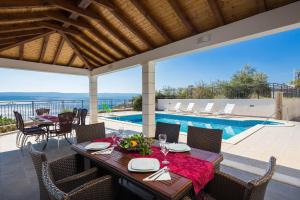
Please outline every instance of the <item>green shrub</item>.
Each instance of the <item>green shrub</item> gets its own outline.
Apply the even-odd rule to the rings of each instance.
[[[133,110],[138,111],[142,111],[142,96],[140,95],[141,96],[134,97],[133,100]]]
[[[13,119],[1,116],[0,117],[0,126],[6,125],[15,124],[15,120]]]

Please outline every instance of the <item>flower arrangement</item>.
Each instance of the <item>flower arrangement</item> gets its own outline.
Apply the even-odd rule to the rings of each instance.
[[[152,143],[153,145],[153,140],[152,138],[144,137],[145,136],[141,133],[142,134],[135,134],[131,136],[124,138],[119,142],[119,147],[124,150],[129,151],[136,151],[140,152],[141,155],[149,155],[152,153],[151,148]]]

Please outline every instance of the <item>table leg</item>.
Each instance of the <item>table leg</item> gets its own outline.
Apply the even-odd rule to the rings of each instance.
[[[49,135],[49,131],[47,131],[46,136],[46,143],[44,145],[42,150],[44,151],[48,143]]]

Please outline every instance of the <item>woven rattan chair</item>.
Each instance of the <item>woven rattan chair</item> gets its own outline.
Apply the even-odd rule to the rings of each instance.
[[[87,125],[83,125],[79,126],[75,129],[76,133],[77,143],[88,142],[86,141],[91,141],[98,138],[104,138],[105,136],[105,126],[104,122],[100,123]]]
[[[56,129],[50,131],[51,136],[58,137],[58,147],[59,145],[59,138],[60,136],[64,136],[65,140],[70,144],[72,143],[67,139],[66,135],[69,134],[71,134],[72,130],[74,116],[73,112],[66,112],[58,115],[59,122],[57,127],[56,125],[55,128]]]
[[[77,185],[79,186],[70,190],[65,190],[60,188],[57,183],[53,180],[52,173],[50,165],[49,166],[47,162],[43,162],[42,165],[42,177],[44,185],[51,199],[58,200],[100,200],[98,199],[105,200],[112,200],[113,198],[113,184],[112,177],[108,175],[92,180],[81,185]]]
[[[156,127],[155,135],[155,139],[158,139],[160,133],[161,134],[166,134],[167,136],[167,142],[171,143],[175,142],[176,143],[178,142],[180,127],[180,125],[176,124],[172,124],[160,122],[157,122]]]
[[[38,108],[40,109],[36,109],[36,114],[39,115],[49,114],[50,113],[50,109],[42,108]]]
[[[221,149],[222,135],[222,130],[201,128],[197,127],[190,126],[188,127],[187,140],[187,144],[191,147],[200,149],[216,153],[220,153]]]
[[[97,178],[97,172],[98,174],[97,168],[92,168],[83,172],[84,164],[83,158],[78,155],[71,155],[49,163],[53,179],[53,180],[57,186],[65,191],[70,191],[79,186],[93,179]],[[40,199],[43,200],[49,199],[48,193],[44,186],[42,178],[42,162],[48,161],[47,160],[45,153],[35,150],[31,143],[28,144],[29,153],[32,159],[33,163],[39,183],[40,193]]]
[[[38,136],[42,135],[46,133],[46,131],[39,127],[33,126],[29,127],[25,127],[24,122],[22,116],[19,112],[15,111],[14,112],[14,113],[16,121],[16,126],[19,131],[17,134],[16,139],[16,146],[21,148],[21,150],[29,137]]]
[[[80,125],[85,125],[86,123],[86,118],[88,111],[87,109],[81,109],[81,116],[80,121]]]
[[[263,176],[253,180],[249,182],[245,182],[232,176],[219,171],[215,173],[214,179],[206,186],[205,192],[207,195],[207,199],[226,200],[228,199],[233,200],[263,200],[264,198],[267,186],[273,175],[275,170],[276,158],[271,157],[269,163],[269,167],[267,171]]]

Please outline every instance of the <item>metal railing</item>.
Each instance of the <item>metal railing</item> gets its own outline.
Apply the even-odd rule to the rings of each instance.
[[[41,108],[45,108],[50,109],[50,114],[55,115],[56,115],[64,111],[68,110],[72,111],[75,107],[79,108],[83,108],[85,104],[83,100],[47,100],[43,101],[0,101],[0,116],[6,117],[9,118],[14,119],[14,115],[13,111],[17,111],[21,113],[24,120],[29,120],[30,116],[34,116],[35,114],[36,109]]]
[[[222,87],[218,86],[214,86],[204,85],[200,87],[193,87],[174,89],[176,88],[169,88],[166,90],[162,90],[158,92],[160,99],[165,98],[171,98],[169,99],[178,98],[196,99],[213,98],[225,98],[232,99],[255,98],[259,99],[260,98],[275,98],[275,92],[283,92],[283,97],[300,97],[300,88],[296,88],[285,84],[273,83],[258,85],[242,85],[234,87],[232,86],[224,86]]]
[[[17,100],[15,101],[0,101],[0,116],[12,119],[14,119],[14,115],[13,111],[17,111],[21,113],[24,120],[29,120],[31,116],[35,116],[36,109],[41,108],[46,108],[50,109],[50,115],[57,115],[62,112],[67,111],[71,111],[75,108],[84,108],[89,109],[89,100],[57,100],[29,101],[23,100],[21,101]],[[109,106],[109,108],[113,110],[116,109],[125,109],[132,108],[133,104],[132,100],[128,99],[98,99],[98,109],[100,110],[104,109],[102,107],[103,103]]]

